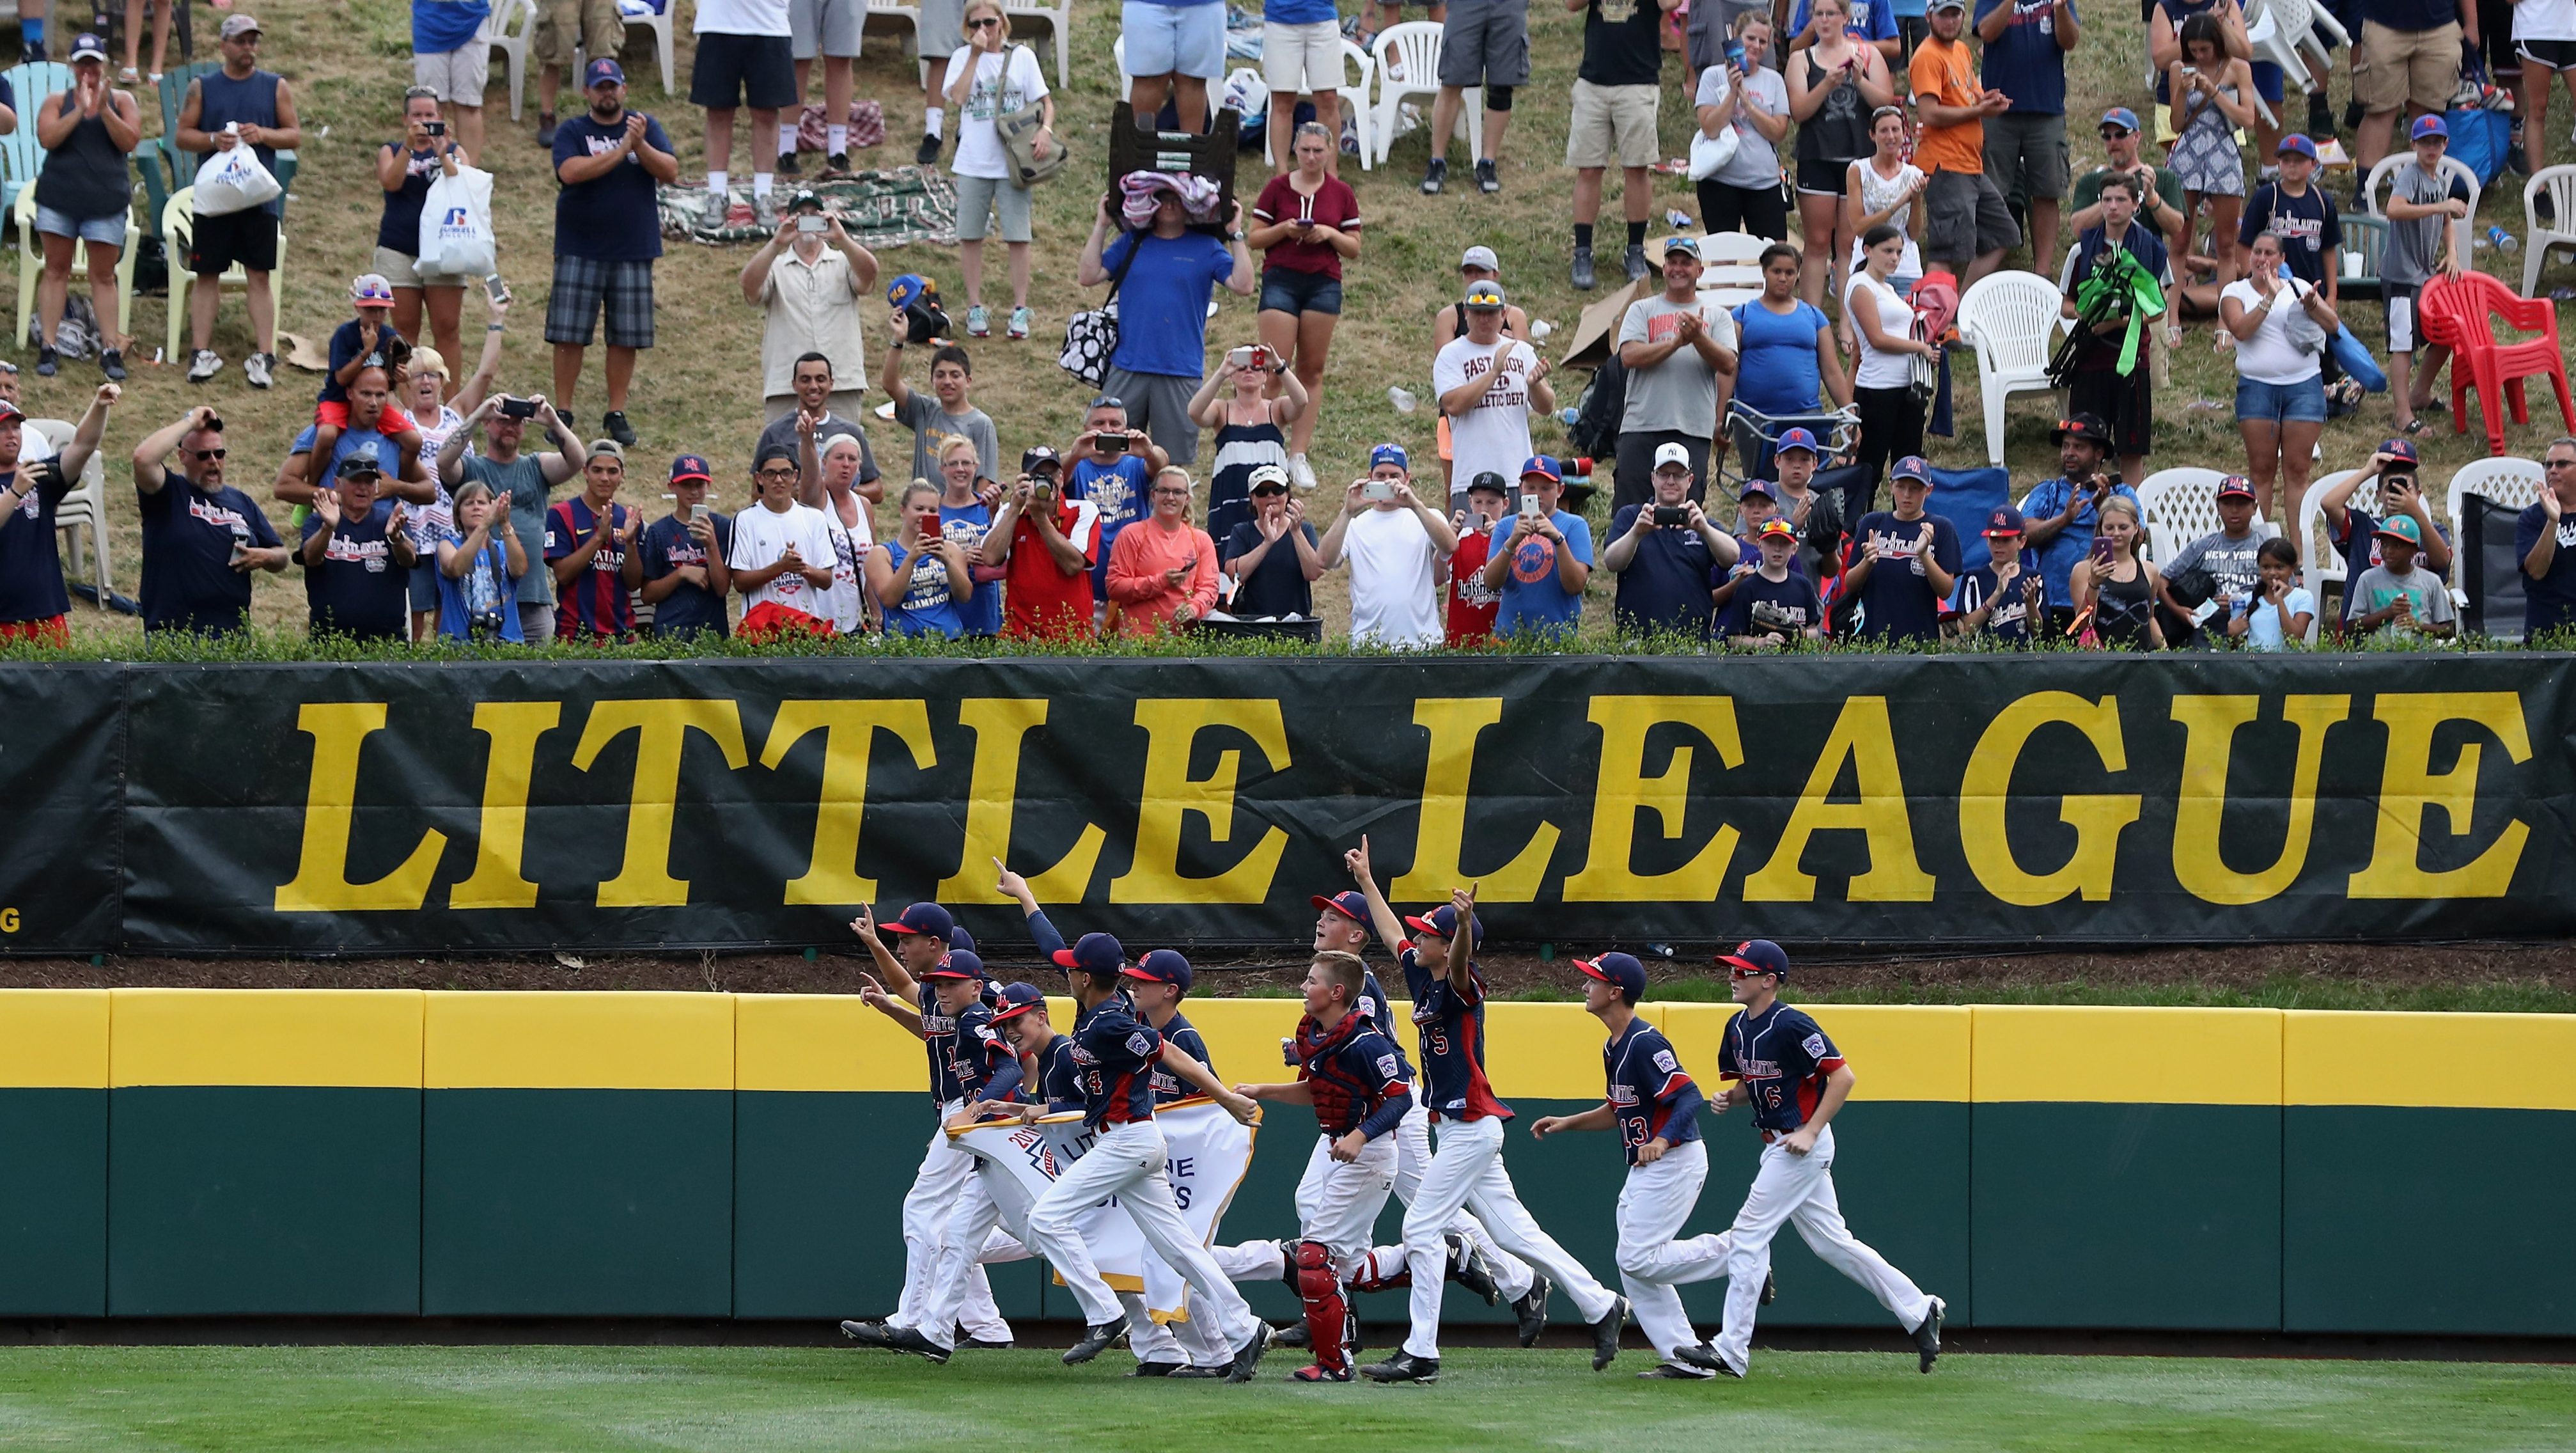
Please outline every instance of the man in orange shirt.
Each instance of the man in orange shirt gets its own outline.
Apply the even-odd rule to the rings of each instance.
[[[1208,534],[1188,521],[1192,485],[1186,470],[1167,466],[1153,480],[1150,515],[1120,531],[1112,548],[1107,575],[1107,590],[1117,615],[1117,630],[1129,636],[1143,636],[1186,626],[1211,611],[1217,601],[1218,573],[1214,546]]]
[[[1976,63],[1964,39],[1966,0],[1932,0],[1929,10],[1931,37],[1918,48],[1909,70],[1921,129],[1913,162],[1925,171],[1926,232],[1922,251],[1929,267],[1946,268],[1958,277],[1962,291],[1993,270],[2022,237],[1999,190],[1985,173],[1983,154],[1984,119],[2005,113],[2012,103],[2004,92],[1987,90],[1979,83]]]

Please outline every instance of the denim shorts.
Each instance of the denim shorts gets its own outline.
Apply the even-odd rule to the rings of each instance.
[[[36,231],[40,234],[59,236],[121,247],[125,241],[129,213],[122,212],[91,218],[75,218],[65,213],[39,205],[36,210]]]
[[[1195,0],[1182,4],[1156,3],[1152,0],[1129,0],[1122,6],[1122,26],[1127,75],[1152,77],[1175,73],[1212,81],[1224,77],[1226,56],[1226,7],[1214,0]]]
[[[1337,315],[1342,309],[1342,282],[1324,273],[1299,271],[1285,268],[1273,268],[1263,271],[1258,302],[1258,311],[1278,311],[1292,314],[1317,313]]]
[[[2323,423],[2328,415],[2322,377],[2318,374],[2293,383],[2271,384],[2248,378],[2239,378],[2236,399],[2237,420],[2275,423],[2298,422]]]

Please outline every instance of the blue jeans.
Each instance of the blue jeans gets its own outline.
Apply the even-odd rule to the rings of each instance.
[[[2236,416],[2238,420],[2275,423],[2298,422],[2322,423],[2326,418],[2326,404],[2322,375],[2312,375],[2306,379],[2286,384],[2271,384],[2241,377],[2237,387]]]

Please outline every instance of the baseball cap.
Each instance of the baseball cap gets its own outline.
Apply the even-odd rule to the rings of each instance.
[[[1984,533],[1988,538],[2018,536],[2024,534],[2026,529],[2024,518],[2018,510],[2010,506],[1998,507],[1991,513]]]
[[[1417,931],[1446,939],[1454,937],[1456,932],[1456,909],[1450,905],[1442,905],[1426,915],[1404,917],[1405,924]],[[1469,923],[1471,949],[1481,940],[1481,920],[1471,915]]]
[[[1749,972],[1775,974],[1785,978],[1790,970],[1788,956],[1774,941],[1755,939],[1742,942],[1733,953],[1716,955],[1716,961]]]
[[[227,40],[234,39],[246,33],[262,33],[262,28],[256,18],[247,14],[237,13],[224,20],[220,29],[220,38]]]
[[[1772,481],[1757,478],[1747,481],[1738,492],[1739,502],[1744,495],[1758,494],[1777,504],[1777,488]]]
[[[2449,134],[2446,121],[2441,114],[2429,113],[2418,118],[2410,127],[2410,141],[2419,141],[2429,137],[2441,137],[2447,139]]]
[[[2060,445],[2070,436],[2082,441],[2095,443],[2107,449],[2113,444],[2107,423],[2098,415],[2086,412],[2060,419],[2050,433],[2050,443]]]
[[[708,464],[703,457],[692,454],[682,454],[673,460],[670,471],[670,482],[675,483],[692,480],[712,483],[712,478]]]
[[[1786,539],[1794,542],[1797,538],[1797,530],[1785,516],[1776,515],[1765,521],[1754,533],[1757,540],[1776,537]]]
[[[2401,540],[2421,548],[2421,532],[2417,521],[2410,515],[2397,515],[2382,522],[2373,532],[2376,537]]]
[[[1504,294],[1499,285],[1489,280],[1478,280],[1466,289],[1463,304],[1466,309],[1480,311],[1494,311],[1503,309],[1506,305]]]
[[[1045,1013],[1045,998],[1043,992],[1033,985],[1025,982],[1015,982],[1000,988],[998,996],[999,1002],[992,1012],[990,1022],[997,1024],[1030,1012]]]
[[[1615,951],[1602,954],[1591,960],[1577,958],[1572,961],[1588,977],[1619,986],[1631,998],[1642,996],[1647,984],[1646,972],[1641,962],[1630,954]]]
[[[1052,957],[1060,967],[1092,972],[1115,973],[1127,963],[1123,947],[1115,937],[1106,933],[1092,932],[1084,934],[1071,948],[1056,951]]]
[[[1331,896],[1315,895],[1310,900],[1311,905],[1320,911],[1330,911],[1338,913],[1364,928],[1370,926],[1371,915],[1364,895],[1357,890],[1346,890]]]
[[[1910,480],[1923,484],[1927,489],[1933,486],[1930,467],[1922,455],[1904,456],[1898,460],[1891,471],[1890,480]]]
[[[792,212],[805,209],[822,210],[826,204],[820,194],[809,188],[799,188],[788,201],[788,210]]]
[[[2135,132],[2141,129],[2138,117],[2131,109],[2124,107],[2113,107],[2105,112],[2098,125],[2107,127],[2114,126],[2130,132]]]
[[[0,398],[0,423],[16,420],[21,420],[27,417],[22,409],[16,403]]]
[[[953,928],[949,935],[949,941],[952,949],[973,952],[977,951],[976,939],[961,925]]]
[[[372,450],[363,450],[351,454],[341,459],[335,468],[335,477],[344,479],[362,476],[381,476],[383,472],[375,455]]]
[[[880,930],[903,934],[922,934],[947,942],[956,925],[952,914],[934,902],[917,902],[908,906],[895,917],[879,924]]]
[[[913,301],[925,295],[935,298],[938,292],[935,282],[917,273],[906,273],[897,276],[888,283],[885,296],[889,307],[898,310],[906,309]]]
[[[2420,456],[2416,446],[2410,441],[2402,438],[2392,437],[2381,441],[2378,452],[2389,456],[2393,461],[2413,465],[2420,463]]]
[[[1509,482],[1498,471],[1484,470],[1477,473],[1470,481],[1466,492],[1473,493],[1480,490],[1490,491],[1497,494],[1509,494]]]
[[[104,61],[108,52],[103,38],[94,33],[85,31],[75,35],[70,52],[70,60],[75,63],[85,60]]]
[[[920,974],[921,978],[956,978],[981,979],[984,975],[984,967],[979,955],[969,950],[953,949],[934,966]]]
[[[1963,11],[1968,8],[1964,0],[1933,0],[1927,8],[1927,14],[1939,12],[1943,10],[1959,10]]]
[[[604,437],[591,441],[584,455],[584,462],[597,457],[612,457],[618,459],[622,464],[625,458],[623,447],[612,438]]]
[[[2315,143],[2305,135],[2293,133],[2284,135],[2276,148],[2276,155],[2297,154],[2312,160],[2317,160],[2320,154]]]
[[[1181,953],[1168,949],[1158,949],[1147,953],[1133,965],[1122,970],[1120,975],[1175,985],[1185,991],[1191,987],[1193,976],[1191,965]]]
[[[2215,495],[2217,499],[2239,498],[2252,499],[2256,497],[2252,482],[2244,475],[2230,474],[2222,478],[2216,488]]]
[[[353,302],[390,306],[394,301],[392,284],[381,274],[373,272],[357,276],[350,285],[349,296]]]
[[[624,84],[627,79],[622,67],[614,57],[604,57],[591,58],[584,72],[584,88],[588,89],[607,83]]]
[[[1369,461],[1371,469],[1384,464],[1392,464],[1400,468],[1409,468],[1408,456],[1402,446],[1391,442],[1375,445],[1370,452]]]
[[[1466,249],[1459,264],[1460,269],[1475,268],[1499,273],[1499,258],[1492,248],[1477,244]]]
[[[1257,493],[1264,485],[1275,485],[1285,488],[1289,483],[1289,475],[1285,467],[1274,463],[1260,465],[1253,469],[1247,481],[1247,488]]]
[[[1555,459],[1545,455],[1533,455],[1525,460],[1519,469],[1519,477],[1525,479],[1533,475],[1538,475],[1552,482],[1561,482],[1561,472]]]
[[[1663,246],[1664,251],[1667,256],[1678,254],[1686,255],[1696,260],[1700,258],[1700,246],[1698,240],[1688,236],[1676,235],[1665,239]]]
[[[1801,426],[1783,431],[1772,448],[1775,455],[1794,449],[1802,449],[1812,454],[1821,454],[1816,436],[1809,430]]]
[[[1658,446],[1653,457],[1653,469],[1660,470],[1668,466],[1677,466],[1688,470],[1690,462],[1687,448],[1679,442],[1668,442]]]

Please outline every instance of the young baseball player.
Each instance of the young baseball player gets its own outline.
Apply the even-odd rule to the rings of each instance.
[[[1540,1268],[1572,1299],[1593,1333],[1595,1371],[1614,1360],[1629,1304],[1604,1286],[1535,1223],[1521,1204],[1501,1159],[1504,1128],[1514,1112],[1495,1096],[1484,1072],[1484,985],[1471,957],[1479,932],[1472,889],[1453,890],[1452,902],[1425,916],[1399,921],[1375,883],[1365,844],[1345,856],[1381,938],[1394,945],[1409,988],[1430,1118],[1439,1124],[1436,1144],[1404,1219],[1404,1246],[1411,1278],[1410,1331],[1398,1353],[1361,1371],[1379,1382],[1436,1381],[1442,1284],[1438,1272],[1447,1259],[1445,1231],[1452,1216],[1467,1206],[1504,1246]],[[1405,943],[1407,925],[1419,936]]]
[[[1815,1255],[1870,1291],[1910,1331],[1918,1350],[1920,1372],[1930,1372],[1939,1353],[1944,1302],[1923,1292],[1876,1251],[1852,1237],[1840,1212],[1830,1173],[1836,1146],[1829,1126],[1855,1084],[1855,1074],[1815,1021],[1777,998],[1790,964],[1778,944],[1758,938],[1717,959],[1730,967],[1733,999],[1743,1008],[1727,1024],[1720,1050],[1719,1073],[1728,1083],[1720,1107],[1749,1102],[1764,1145],[1754,1183],[1732,1226],[1724,1326],[1715,1344],[1719,1371],[1741,1378],[1747,1371],[1761,1277],[1768,1272],[1770,1243],[1784,1222],[1793,1224]]]
[[[1120,1300],[1129,1312],[1130,1346],[1139,1361],[1128,1376],[1218,1377],[1225,1373],[1232,1352],[1207,1319],[1194,1316],[1169,1326],[1154,1321],[1140,1294],[1120,1293]],[[1170,1043],[1217,1073],[1201,1035],[1178,1010],[1194,978],[1188,959],[1174,950],[1149,951],[1120,974],[1124,991],[1140,1016]],[[1151,1086],[1158,1108],[1199,1094],[1199,1090],[1159,1064],[1151,1072]]]
[[[1068,975],[1077,1012],[1070,1055],[1078,1074],[1086,1126],[1097,1138],[1039,1197],[1027,1216],[1032,1248],[1049,1260],[1086,1313],[1086,1333],[1062,1358],[1068,1365],[1089,1361],[1128,1331],[1128,1317],[1092,1261],[1076,1218],[1091,1206],[1113,1195],[1155,1253],[1183,1276],[1193,1296],[1193,1316],[1207,1315],[1232,1351],[1228,1381],[1249,1381],[1267,1345],[1268,1330],[1186,1227],[1167,1179],[1167,1149],[1155,1123],[1151,1071],[1158,1063],[1208,1094],[1239,1120],[1250,1124],[1257,1109],[1135,1015],[1118,988],[1127,957],[1115,938],[1092,932],[1055,956]]]

